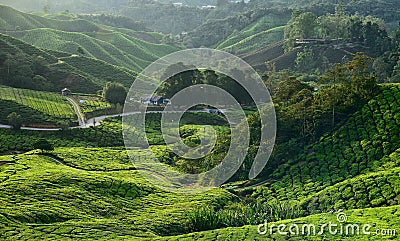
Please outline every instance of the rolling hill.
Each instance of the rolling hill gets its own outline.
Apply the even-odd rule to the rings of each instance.
[[[108,121],[101,127],[85,130],[73,130],[70,134],[73,142],[66,142],[56,133],[45,135],[57,144],[58,148],[50,155],[41,155],[34,151],[22,155],[2,156],[0,162],[2,193],[0,215],[0,225],[4,237],[14,238],[17,234],[27,238],[62,239],[114,239],[207,240],[211,238],[243,240],[251,239],[258,240],[288,240],[277,234],[267,237],[257,234],[257,226],[248,226],[207,231],[176,236],[170,236],[191,232],[187,214],[206,204],[223,210],[229,202],[238,203],[246,197],[258,198],[264,206],[274,201],[289,202],[300,207],[299,218],[280,221],[274,224],[289,223],[303,224],[310,222],[316,225],[336,220],[336,215],[326,212],[342,209],[348,217],[348,222],[359,224],[372,223],[374,228],[400,229],[398,221],[392,218],[399,212],[400,196],[399,182],[400,146],[399,128],[400,118],[400,85],[381,85],[380,90],[367,104],[314,143],[306,147],[296,155],[284,161],[267,176],[259,177],[267,181],[260,187],[227,191],[219,189],[195,196],[173,194],[156,189],[139,176],[120,147],[123,138],[119,135],[121,122]],[[320,237],[331,240],[382,240],[383,237],[357,237],[336,236],[327,234]],[[96,145],[93,135],[115,147],[87,148],[86,145]],[[33,133],[22,131],[18,133],[19,141],[32,138]],[[314,236],[299,237],[291,236],[289,240],[316,240]],[[3,130],[2,140],[11,140],[6,137],[13,134],[8,130]],[[212,212],[205,220],[219,220]],[[142,150],[136,150],[138,157]],[[20,203],[15,208],[12,203]]]
[[[285,26],[281,26],[263,31],[245,38],[231,45],[222,48],[221,50],[229,52],[237,55],[250,53],[254,51],[257,51],[266,46],[269,46],[278,42],[282,41],[284,38],[284,30]],[[217,49],[221,48],[219,45]]]
[[[23,13],[12,8],[4,5],[0,5],[0,29],[2,32],[9,31],[18,31],[34,29],[39,28],[49,28],[66,31],[75,32],[91,32],[101,30],[98,26],[88,21],[79,19],[75,20],[58,20],[45,18],[31,14]]]
[[[145,129],[150,147],[142,146],[143,136],[136,134],[137,147],[125,149],[121,117],[109,118],[90,128],[72,128],[54,132],[0,129],[0,240],[247,240],[345,240],[349,241],[370,240],[399,240],[398,235],[347,235],[343,234],[277,235],[278,224],[312,224],[320,226],[330,222],[337,224],[370,224],[372,230],[400,231],[400,84],[378,84],[360,105],[352,105],[345,115],[340,107],[335,109],[335,115],[342,118],[331,126],[331,121],[321,120],[317,109],[310,117],[310,124],[332,127],[322,134],[306,133],[306,108],[304,104],[303,135],[314,137],[306,142],[293,138],[284,143],[279,138],[275,154],[257,180],[230,183],[197,195],[172,193],[161,189],[144,178],[129,157],[128,152],[137,159],[147,161],[149,150],[162,160],[160,165],[169,165],[176,170],[194,173],[196,168],[217,163],[230,144],[228,127],[224,118],[210,113],[186,113],[180,121],[179,131],[184,143],[196,146],[207,133],[201,126],[211,124],[218,135],[216,151],[196,163],[178,157],[166,146],[161,134],[160,113],[146,114]],[[110,26],[100,21],[95,23],[70,16],[66,12],[57,16],[26,14],[4,6],[0,7],[0,53],[0,123],[6,124],[9,112],[20,113],[26,125],[44,124],[49,125],[62,121],[75,122],[76,118],[73,108],[59,93],[65,86],[72,90],[74,101],[85,100],[81,105],[82,111],[89,116],[102,115],[112,107],[97,95],[108,81],[118,82],[129,88],[139,72],[154,60],[181,49],[173,44],[161,44],[166,41],[163,34]],[[290,17],[291,9],[259,9],[222,19],[213,19],[204,23],[196,22],[204,16],[195,16],[192,24],[198,27],[187,34],[184,43],[188,46],[207,46],[237,54],[260,72],[266,71],[265,62],[273,63],[277,70],[296,69],[296,59],[303,50],[312,50],[314,60],[321,64],[323,55],[329,63],[341,62],[355,52],[368,50],[360,44],[310,44],[307,48],[300,46],[285,52],[283,38],[285,25]],[[92,1],[70,0],[56,7],[75,5],[83,10],[102,11],[109,1]],[[167,20],[191,19],[190,13],[202,10],[182,7],[181,16],[172,16]],[[293,6],[294,0],[268,2],[253,0],[249,4]],[[44,138],[55,148],[51,151],[35,150],[35,143]],[[260,234],[256,231],[266,219],[276,234]],[[303,87],[304,99],[320,93],[325,98],[323,90],[313,90],[312,85]],[[247,110],[251,128],[257,129],[259,114]],[[12,73],[20,74],[29,69],[33,73],[21,81],[10,81]],[[313,10],[323,9],[335,0],[314,0]],[[113,1],[114,10],[127,4],[127,0]],[[168,5],[164,18],[177,11],[175,6]],[[170,23],[166,21],[163,26],[149,17],[148,22],[162,29]],[[141,12],[130,0],[131,5],[125,12]],[[385,2],[378,0],[377,5],[394,6],[394,0]],[[344,223],[337,220],[337,214],[345,214],[348,219]],[[31,2],[41,8],[44,1],[36,0]],[[330,102],[326,102],[327,110],[323,114],[330,115]],[[23,7],[21,1],[15,1],[13,5]],[[360,0],[364,9],[368,1]],[[356,1],[343,1],[354,6]],[[306,1],[296,1],[307,7]],[[289,100],[278,105],[289,105]],[[148,166],[139,170],[148,172]],[[246,160],[252,161],[250,154]]]
[[[136,72],[127,69],[122,67],[115,66],[105,62],[93,58],[68,54],[70,53],[55,51],[51,51],[35,47],[25,42],[9,36],[8,35],[0,34],[0,40],[1,50],[6,53],[12,55],[21,54],[28,57],[33,56],[42,56],[48,63],[48,70],[46,73],[46,77],[51,83],[48,87],[38,90],[43,90],[57,92],[66,87],[70,88],[73,92],[88,93],[95,93],[102,88],[107,81],[116,81],[122,83],[128,88],[133,82],[136,76]],[[32,86],[32,88],[37,88],[37,86]]]
[[[180,49],[176,47],[162,44],[147,42],[133,36],[141,36],[145,38],[150,38],[154,41],[151,34],[147,34],[127,29],[123,31],[129,34],[117,33],[118,28],[107,26],[102,27],[86,20],[81,19],[65,20],[58,20],[46,18],[35,15],[20,12],[5,6],[0,6],[0,31],[6,34],[16,37],[37,47],[74,54],[79,54],[105,61],[110,64],[128,68],[134,71],[139,71],[160,57]]]
[[[58,121],[75,122],[77,118],[73,109],[69,102],[59,94],[51,93],[47,92],[13,88],[2,86],[0,86],[0,104],[2,109],[2,113],[0,117],[0,123],[7,124],[7,116],[13,112],[17,112],[20,114],[24,124],[34,125],[41,124],[56,124]]]
[[[231,46],[247,39],[254,39],[256,34],[267,36],[266,31],[271,30],[270,34],[275,31],[271,29],[281,26],[286,25],[290,18],[291,12],[288,10],[257,9],[252,11],[245,12],[240,14],[222,19],[211,19],[200,25],[188,33],[184,40],[185,44],[190,47],[198,47],[202,46],[211,47],[215,47],[218,49],[227,49]],[[256,43],[254,42],[248,42],[249,45]],[[263,36],[259,36],[261,40]],[[265,42],[272,41],[270,40],[264,41]],[[262,46],[264,43],[260,43]]]

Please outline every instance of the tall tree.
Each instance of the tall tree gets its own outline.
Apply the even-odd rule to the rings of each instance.
[[[359,99],[363,100],[367,100],[371,95],[375,89],[377,85],[377,79],[375,75],[371,70],[370,66],[373,59],[369,57],[362,53],[356,53],[351,61],[347,63],[347,68],[349,72],[351,80],[351,87],[354,93]]]
[[[338,63],[334,64],[332,68],[328,69],[321,78],[321,81],[328,84],[331,84],[332,89],[330,98],[330,102],[332,107],[332,126],[333,128],[335,124],[336,112],[336,107],[338,104],[338,100],[343,97],[343,93],[342,93],[338,90],[337,85],[345,85],[349,84],[346,78],[345,69],[345,67],[341,64]]]

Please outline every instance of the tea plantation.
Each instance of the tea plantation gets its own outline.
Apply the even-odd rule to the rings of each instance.
[[[296,12],[291,8],[264,8],[261,1],[247,1],[218,1],[216,8],[205,9],[176,4],[161,4],[160,8],[173,9],[174,17],[168,10],[165,14],[142,12],[148,20],[138,23],[133,16],[114,16],[110,14],[76,15],[70,12],[54,13],[52,3],[42,7],[45,13],[23,13],[0,4],[0,125],[12,123],[8,117],[13,111],[21,116],[23,126],[44,127],[64,127],[54,131],[40,131],[0,128],[0,240],[272,240],[337,240],[358,241],[400,240],[400,96],[399,71],[400,29],[387,32],[378,10],[374,16],[347,15],[347,10],[340,5],[328,12],[326,1],[304,10],[311,13]],[[108,82],[116,82],[128,89],[142,70],[155,60],[184,48],[206,46],[238,54],[256,69],[269,71],[260,73],[271,91],[276,107],[278,128],[275,149],[262,173],[254,180],[247,180],[249,169],[259,146],[260,133],[255,133],[264,123],[259,122],[260,115],[250,102],[243,106],[252,132],[247,155],[238,172],[226,184],[198,194],[172,193],[145,179],[141,172],[169,165],[171,171],[190,174],[203,173],[220,164],[231,144],[231,131],[225,117],[207,112],[185,113],[176,128],[185,144],[192,147],[211,142],[202,140],[214,131],[217,136],[215,145],[208,156],[194,160],[177,156],[163,140],[160,113],[147,113],[143,133],[129,125],[140,121],[136,114],[123,125],[121,117],[107,118],[87,128],[66,128],[77,125],[77,117],[73,105],[59,93],[64,87],[71,90],[70,98],[77,103],[86,119],[120,113],[123,105],[107,103],[100,94]],[[171,88],[199,83],[216,83],[240,96],[242,90],[218,73],[201,69],[193,75],[184,75],[172,85],[162,85],[156,94],[169,93]],[[208,18],[189,31],[173,33],[151,32],[149,26],[160,24],[158,18],[174,21],[177,26],[168,26],[167,21],[163,29],[178,28],[180,17],[196,19],[207,12]],[[120,1],[130,3],[118,13],[140,13],[142,4],[152,10],[160,1]],[[127,150],[124,145],[123,126],[133,133],[128,138],[134,145]],[[297,226],[310,229],[298,234],[282,227]],[[334,224],[342,230],[333,235],[326,224]],[[351,234],[343,233],[347,227],[362,227]],[[150,151],[161,163],[150,163]],[[158,173],[159,182],[170,173]],[[306,40],[313,37],[320,38],[313,41],[297,41],[298,37]],[[244,8],[232,16],[228,15],[240,6]],[[369,225],[369,234],[362,233],[364,225]],[[109,10],[118,14],[117,4]],[[316,233],[312,232],[310,224],[316,226]],[[148,165],[134,165],[137,160]],[[301,46],[288,46],[296,41]],[[220,61],[221,67],[231,62]],[[200,16],[190,15],[200,11]]]
[[[0,226],[2,231],[2,239],[53,239],[66,240],[70,239],[135,240],[208,240],[212,239],[225,240],[396,240],[396,236],[368,235],[332,235],[328,233],[321,235],[293,235],[285,236],[278,234],[275,226],[273,235],[257,233],[258,224],[262,223],[262,219],[248,219],[268,213],[269,225],[313,223],[317,227],[329,222],[336,222],[336,212],[341,209],[347,215],[349,224],[371,224],[373,232],[378,229],[400,230],[399,220],[394,218],[400,216],[400,172],[399,165],[400,159],[398,124],[398,105],[400,90],[399,85],[384,85],[376,96],[328,135],[323,136],[319,141],[305,148],[304,152],[278,167],[263,186],[228,192],[220,188],[198,195],[178,195],[159,190],[140,177],[123,147],[120,131],[120,118],[103,121],[102,126],[83,130],[70,130],[67,139],[60,133],[32,133],[27,131],[13,132],[2,130],[2,148],[17,134],[22,150],[32,150],[28,140],[43,137],[54,143],[57,148],[50,154],[42,154],[35,150],[24,154],[2,156],[0,160],[1,192]],[[158,140],[157,125],[160,114],[153,114],[148,118],[147,129],[152,137]],[[197,113],[186,116],[186,124],[181,128],[197,128],[187,124],[195,120],[199,123],[212,121],[223,124],[220,120],[196,117]],[[219,229],[194,233],[193,222],[206,228],[214,222]],[[258,201],[258,206],[247,205],[245,199]],[[160,153],[167,153],[163,146],[152,145],[153,150],[160,148]],[[142,156],[143,150],[137,149],[135,156]],[[228,223],[218,223],[229,218]],[[11,142],[9,146],[19,146]],[[202,207],[210,207],[203,211]],[[240,226],[235,228],[227,226]]]
[[[7,124],[7,116],[13,112],[20,114],[25,124],[54,124],[61,120],[69,122],[73,122],[76,121],[76,115],[70,103],[63,97],[59,94],[39,91],[23,89],[12,88],[4,86],[0,86],[0,102],[1,108],[0,123]]]

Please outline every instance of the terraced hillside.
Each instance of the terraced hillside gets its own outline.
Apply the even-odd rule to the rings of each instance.
[[[22,89],[13,88],[2,86],[0,86],[0,102],[1,108],[0,123],[4,124],[8,124],[7,116],[13,112],[20,114],[24,124],[28,124],[32,125],[39,124],[55,124],[59,121],[65,121],[68,123],[76,122],[76,116],[72,107],[66,99],[59,94],[46,92]]]
[[[67,141],[55,134],[42,134],[58,147],[51,155],[41,155],[34,151],[20,155],[2,156],[0,160],[1,191],[0,228],[4,239],[17,237],[51,239],[116,239],[207,240],[211,239],[226,240],[324,240],[396,240],[391,236],[340,236],[332,235],[288,237],[277,234],[264,236],[257,233],[257,226],[247,226],[194,233],[170,237],[174,235],[193,232],[188,214],[203,206],[211,206],[223,210],[247,195],[260,201],[263,206],[277,201],[288,202],[299,207],[298,219],[280,221],[274,224],[311,223],[318,226],[331,221],[336,223],[336,214],[326,212],[342,209],[348,217],[348,223],[371,224],[373,229],[399,229],[400,225],[396,219],[400,211],[400,148],[400,135],[398,127],[400,123],[400,85],[382,85],[380,92],[361,109],[315,143],[307,147],[299,155],[284,162],[269,175],[261,178],[267,181],[262,187],[227,192],[219,189],[196,196],[171,194],[157,189],[139,177],[122,146],[122,138],[119,142],[120,124],[114,121],[105,122],[102,126],[87,130],[72,130],[69,135],[72,139]],[[104,146],[113,143],[114,147],[90,148],[85,147],[99,145],[98,140],[104,140]],[[32,138],[30,132],[19,132],[19,139],[26,140]],[[8,139],[16,132],[3,131],[2,141]],[[219,217],[212,213],[204,219],[212,218],[217,223]],[[245,211],[239,211],[237,218],[247,215]],[[43,137],[35,133],[36,138]],[[14,203],[20,204],[15,208]]]
[[[274,235],[260,235],[257,231],[258,226],[247,226],[239,228],[230,228],[196,233],[176,237],[171,240],[185,240],[189,239],[202,240],[218,239],[251,240],[396,240],[397,235],[394,230],[398,229],[400,224],[398,218],[400,199],[400,157],[399,153],[400,141],[399,123],[400,85],[384,85],[378,94],[373,98],[362,108],[336,127],[332,132],[325,135],[317,142],[307,147],[298,155],[294,157],[287,156],[288,161],[283,160],[278,167],[271,170],[272,173],[259,178],[263,181],[261,187],[239,189],[235,192],[245,200],[250,200],[250,205],[243,209],[230,205],[224,208],[216,209],[206,206],[210,211],[204,211],[198,210],[190,215],[192,224],[196,224],[200,227],[224,227],[225,221],[230,226],[241,226],[245,224],[260,224],[259,218],[265,216],[272,226],[273,221],[284,219],[276,224],[313,224],[319,226],[330,221],[338,223],[336,217],[338,212],[344,212],[348,218],[346,224],[372,224],[372,230],[381,229],[390,230],[391,235],[381,235],[374,233],[370,235],[333,235],[329,234],[303,235],[279,235],[274,227]],[[275,217],[275,210],[282,215],[292,217],[302,217],[294,220],[283,218]],[[278,206],[273,205],[278,202]]]
[[[220,44],[223,46],[218,46],[217,49],[221,49],[228,52],[235,54],[239,54],[250,53],[266,46],[282,41],[284,37],[284,30],[285,26],[281,26],[275,28],[269,29],[265,31],[260,32],[245,38],[231,45],[225,47],[224,48],[225,44]]]
[[[0,31],[6,34],[11,35],[38,47],[58,51],[81,55],[105,61],[110,64],[125,67],[135,71],[139,71],[157,59],[172,52],[179,50],[177,47],[161,44],[156,44],[139,39],[135,36],[143,36],[146,34],[126,29],[121,30],[129,34],[117,32],[119,29],[114,27],[97,25],[89,21],[80,19],[66,20],[56,20],[20,12],[8,7],[0,5]]]
[[[47,79],[51,82],[50,86],[42,89],[57,92],[66,87],[70,88],[73,92],[90,93],[94,93],[98,90],[102,89],[105,84],[109,81],[116,81],[121,83],[128,87],[132,84],[136,76],[136,72],[128,69],[110,64],[100,60],[84,56],[72,55],[70,53],[41,49],[33,46],[25,42],[9,36],[7,35],[0,34],[0,42],[1,50],[6,53],[12,55],[22,54],[28,58],[32,56],[40,56],[44,58],[49,68],[45,74]],[[33,89],[35,87],[40,89],[42,88],[37,86],[32,86]]]
[[[190,31],[184,41],[188,47],[199,47],[203,46],[210,47],[214,47],[218,49],[227,49],[235,53],[242,53],[251,46],[246,46],[246,43],[250,45],[255,44],[254,48],[259,48],[259,46],[263,46],[267,43],[271,43],[276,39],[280,40],[284,37],[281,34],[282,29],[274,29],[286,25],[290,19],[291,11],[284,9],[280,10],[268,9],[258,9],[239,14],[235,16],[231,16],[224,19],[212,19],[207,21]],[[235,49],[228,48],[238,43],[240,43]],[[257,42],[256,40],[261,40],[261,42]],[[241,48],[246,48],[242,50]]]
[[[178,48],[162,45],[147,43],[129,36],[117,33],[113,34],[112,33],[106,34],[102,33],[88,34],[77,33],[60,31],[52,29],[36,29],[20,33],[14,35],[14,36],[35,46],[42,48],[82,55],[101,60],[113,65],[122,66],[135,71],[139,71],[160,57],[167,54],[178,50]],[[83,53],[78,52],[78,49],[82,49]]]
[[[400,146],[400,133],[398,127],[400,123],[400,85],[383,85],[378,95],[371,100],[360,110],[350,116],[346,122],[338,125],[336,129],[322,137],[318,142],[305,148],[304,152],[295,157],[288,157],[288,161],[281,164],[270,176],[270,182],[266,185],[269,189],[268,193],[264,193],[269,199],[301,201],[331,186],[361,175],[390,170],[398,166],[398,156],[396,152]],[[344,208],[358,208],[360,204],[355,201],[349,202],[351,195],[341,201],[324,207],[324,209]],[[393,203],[394,198],[399,198],[397,194],[387,200],[382,200],[382,197],[370,196],[369,200],[372,207]],[[307,210],[312,213],[317,210],[321,211],[316,204],[316,210]],[[339,191],[338,195],[344,194]]]
[[[66,31],[75,32],[91,32],[100,30],[100,28],[94,24],[88,21],[84,20],[61,20],[49,19],[34,15],[20,12],[8,6],[0,5],[0,31],[5,32],[10,32],[34,29],[39,28],[49,28]]]
[[[266,62],[273,63],[275,66],[277,71],[285,69],[295,69],[296,65],[296,59],[299,53],[304,51],[304,47],[297,47],[287,52],[284,51],[284,42],[280,41],[269,45],[263,48],[258,49],[252,52],[240,55],[243,59],[259,72],[264,72],[266,69]],[[325,45],[327,46],[308,46],[312,50],[315,57],[314,60],[319,60],[323,55],[329,63],[341,63],[343,60],[343,58],[351,59],[351,55],[357,52],[367,50],[361,46],[348,47],[336,48],[333,46]]]
[[[183,142],[192,147],[198,147],[213,130],[217,135],[215,146],[208,157],[191,160],[176,155],[164,142],[160,121],[162,113],[147,113],[145,123],[146,136],[133,128],[130,138],[134,146],[128,150],[124,147],[122,116],[93,121],[99,124],[86,128],[63,128],[58,131],[35,131],[0,128],[0,240],[274,240],[362,240],[399,240],[400,222],[400,84],[376,84],[373,70],[369,69],[368,48],[363,44],[335,44],[331,41],[310,43],[308,47],[294,47],[291,51],[284,52],[284,28],[292,12],[287,9],[259,9],[230,17],[196,24],[197,18],[191,24],[199,26],[190,33],[173,36],[121,28],[98,19],[96,24],[65,12],[56,16],[25,14],[0,5],[0,30],[7,34],[0,34],[0,124],[7,124],[9,112],[18,112],[26,125],[53,125],[74,124],[77,118],[69,102],[59,93],[66,86],[74,93],[70,98],[77,102],[87,118],[118,112],[122,107],[105,102],[99,94],[107,82],[116,81],[129,88],[139,71],[158,58],[180,49],[174,45],[162,44],[182,41],[182,46],[210,46],[237,54],[262,73],[266,62],[274,63],[277,71],[290,68],[295,77],[271,75],[268,80],[282,77],[282,82],[270,85],[277,108],[278,134],[275,151],[263,172],[256,180],[244,181],[258,145],[259,114],[254,107],[245,106],[251,130],[249,153],[239,171],[230,179],[235,181],[196,195],[171,193],[146,180],[139,171],[148,172],[150,167],[169,165],[175,171],[194,174],[204,172],[219,164],[232,142],[228,123],[224,116],[205,112],[183,114],[178,131]],[[347,235],[341,232],[336,234],[322,233],[279,235],[281,224],[314,225],[318,228],[330,222],[344,228],[346,224],[370,225],[371,234]],[[203,76],[236,92],[236,87],[223,77],[201,69],[193,78],[192,84]],[[320,65],[310,67],[311,77],[299,62],[302,51],[310,51],[305,62],[313,60]],[[396,65],[398,57],[395,52],[373,65],[388,73],[386,59]],[[330,69],[329,63],[343,62],[353,54],[360,51],[367,53],[356,55],[351,62]],[[53,150],[37,150],[37,144],[45,139]],[[161,162],[156,164],[148,162],[150,150]],[[321,88],[313,88],[320,83],[303,81],[320,79],[325,81]],[[138,167],[130,157],[150,165]],[[199,9],[187,9],[183,5],[182,13],[203,11]],[[160,182],[164,181],[163,173],[155,175]],[[271,229],[258,225],[267,221]],[[397,43],[400,32],[390,40]],[[346,220],[338,220],[338,215],[346,215]],[[165,9],[180,9],[172,4]],[[138,13],[135,1],[129,1]],[[268,234],[258,233],[260,227]],[[208,8],[202,14],[214,11]],[[171,21],[178,19],[165,15]],[[249,4],[263,3],[255,0]],[[204,125],[213,126],[210,131]]]

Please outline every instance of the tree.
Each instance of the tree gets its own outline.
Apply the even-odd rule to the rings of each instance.
[[[11,125],[13,129],[17,130],[21,128],[22,124],[22,119],[20,115],[15,112],[13,112],[7,116],[8,121],[10,125]]]
[[[295,62],[297,70],[299,71],[306,72],[311,71],[315,63],[316,58],[314,57],[314,53],[313,49],[309,47],[305,47],[302,52],[298,52],[297,55]]]
[[[202,74],[192,66],[187,66],[180,62],[175,64],[168,66],[165,71],[162,75],[161,79],[166,80],[163,84],[161,93],[167,98],[171,98],[177,93],[182,90],[195,84],[198,84],[203,82]]]
[[[314,13],[308,12],[302,13],[294,12],[292,18],[289,22],[285,29],[285,39],[290,40],[287,44],[289,48],[289,49],[293,47],[294,42],[296,38],[309,38],[314,37],[316,33],[317,21],[317,17]]]
[[[38,140],[34,143],[33,147],[36,149],[40,149],[43,154],[46,151],[52,151],[54,150],[54,146],[48,141],[45,139],[42,138]]]
[[[351,80],[351,86],[353,91],[356,96],[362,100],[366,100],[370,97],[377,85],[377,79],[370,69],[370,64],[373,60],[369,57],[368,57],[363,53],[356,53],[351,61],[347,63],[347,66]]]
[[[392,39],[392,44],[395,49],[395,50],[399,51],[400,49],[400,21],[399,24],[398,28],[394,31]]]
[[[296,94],[304,89],[310,89],[310,85],[309,87],[308,85],[303,83],[299,80],[294,77],[289,77],[288,79],[281,81],[275,91],[274,99],[274,103],[275,102],[279,104],[289,105],[293,103],[293,101],[292,97]]]
[[[338,104],[339,99],[343,99],[344,95],[338,91],[337,85],[344,85],[348,84],[346,78],[344,65],[337,63],[335,64],[334,64],[332,68],[328,69],[321,78],[321,81],[332,85],[332,90],[327,92],[331,95],[330,100],[332,108],[332,127],[334,127],[335,123],[335,115],[336,107]]]
[[[331,14],[329,13],[325,15],[318,18],[319,28],[319,33],[321,37],[325,38],[329,37],[333,37],[337,39],[340,38],[348,38],[349,29],[350,21],[350,16],[345,14],[343,7],[339,4],[336,8],[335,14]]]
[[[127,91],[123,85],[119,83],[112,82],[108,82],[104,88],[103,89],[103,96],[107,102],[114,104],[124,104],[127,95]]]

